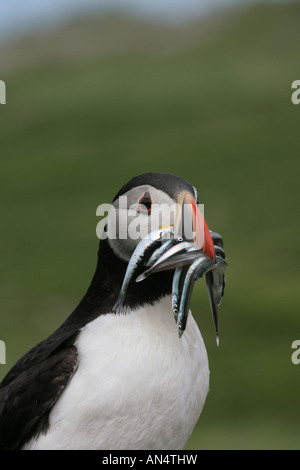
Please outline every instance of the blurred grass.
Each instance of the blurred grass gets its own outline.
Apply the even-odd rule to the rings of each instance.
[[[258,449],[299,448],[299,369],[291,363],[291,342],[300,336],[298,241],[299,219],[299,138],[300,108],[291,104],[291,82],[299,77],[300,4],[258,6],[232,16],[228,27],[221,28],[204,40],[195,41],[185,48],[163,53],[159,50],[126,50],[119,54],[94,55],[57,63],[52,58],[15,71],[0,73],[7,85],[7,105],[0,108],[1,201],[0,339],[5,340],[7,349],[7,366],[0,365],[1,379],[15,361],[33,345],[48,335],[66,318],[82,297],[94,272],[98,242],[95,234],[97,205],[110,201],[121,185],[134,175],[148,171],[170,172],[184,177],[197,187],[209,226],[223,235],[229,263],[226,293],[220,312],[220,347],[216,348],[205,285],[199,285],[193,294],[192,307],[205,340],[209,356],[211,372],[211,389],[202,416],[188,444],[187,449]]]

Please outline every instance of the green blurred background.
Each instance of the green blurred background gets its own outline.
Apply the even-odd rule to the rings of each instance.
[[[300,107],[291,103],[291,83],[300,77],[300,2],[253,5],[248,8],[224,11],[198,20],[176,24],[149,21],[115,13],[82,18],[40,35],[35,33],[0,44],[0,78],[7,84],[7,104],[0,107],[1,205],[0,260],[0,337],[7,345],[7,365],[0,365],[0,380],[18,358],[37,342],[46,337],[70,314],[85,293],[95,269],[98,240],[96,236],[96,208],[101,203],[110,201],[121,186],[134,175],[149,171],[169,172],[181,175],[197,187],[209,227],[223,235],[229,266],[225,296],[220,311],[220,347],[216,348],[213,325],[205,285],[200,283],[194,290],[192,308],[208,349],[211,373],[210,392],[200,420],[186,447],[190,449],[299,449],[299,381],[300,367],[291,363],[292,341],[300,338],[298,241],[299,219],[299,141]]]

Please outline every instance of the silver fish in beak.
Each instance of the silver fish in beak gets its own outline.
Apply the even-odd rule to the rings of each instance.
[[[176,220],[175,227],[176,232],[182,230],[186,237],[186,226],[192,227],[192,240],[196,248],[194,251],[195,255],[200,249],[201,254],[196,258],[188,268],[176,268],[173,279],[172,300],[173,311],[175,319],[178,319],[178,329],[179,337],[181,337],[185,329],[194,282],[205,274],[209,298],[215,329],[217,345],[219,345],[218,322],[218,316],[217,307],[220,303],[224,293],[225,282],[225,278],[224,274],[227,267],[226,258],[223,249],[223,241],[221,236],[215,232],[209,230],[204,218],[191,195],[187,192],[179,194],[178,201],[182,209]],[[193,251],[190,247],[189,252]]]
[[[171,247],[167,249],[152,266],[139,276],[136,280],[136,282],[140,282],[150,275],[156,272],[163,271],[176,268],[178,266],[182,266],[186,264],[190,264],[199,256],[200,250],[197,250],[195,246],[190,242],[183,242]],[[194,252],[189,252],[190,249]]]
[[[213,260],[203,253],[189,268],[187,272],[185,277],[181,294],[180,306],[179,310],[178,319],[178,329],[179,337],[181,337],[185,329],[188,315],[191,297],[195,280],[195,276],[197,272],[198,277],[202,277],[202,275],[208,273],[209,270],[213,268],[214,264],[214,260]],[[218,320],[217,315],[214,315],[215,328],[216,334],[217,342],[218,344]]]
[[[224,275],[227,265],[223,248],[223,241],[220,235],[209,230],[205,220],[193,198],[189,192],[181,192],[177,199],[177,210],[174,227],[168,226],[148,234],[137,246],[129,262],[125,275],[119,298],[114,307],[115,311],[121,310],[129,284],[133,280],[138,267],[145,265],[145,271],[136,278],[135,282],[141,282],[149,276],[158,272],[168,270],[174,270],[172,286],[172,308],[175,320],[178,325],[179,338],[184,333],[187,321],[194,282],[205,275],[211,309],[215,327],[217,344],[219,344],[218,329],[218,316],[217,307],[220,303],[224,293],[225,281]]]
[[[172,289],[172,309],[175,321],[177,324],[178,319],[178,315],[180,306],[181,296],[183,285],[186,275],[189,266],[184,266],[182,267],[178,267],[176,268],[173,276]]]
[[[216,254],[213,240],[207,225],[201,213],[192,196],[189,192],[184,192],[179,194],[177,201],[178,205],[178,211],[175,222],[175,234],[186,240],[166,250],[160,258],[148,269],[137,278],[135,282],[139,282],[150,275],[160,271],[171,269],[175,270],[173,278],[172,291],[172,307],[175,320],[178,324],[178,333],[180,338],[185,330],[188,315],[191,297],[195,280],[214,269],[216,262]],[[208,283],[208,288],[210,303],[214,321],[217,341],[218,344],[218,326],[217,305],[215,300],[219,294],[215,288],[214,280],[212,283]]]

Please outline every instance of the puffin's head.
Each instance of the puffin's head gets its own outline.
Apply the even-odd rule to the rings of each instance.
[[[106,235],[109,244],[115,255],[124,261],[128,263],[134,250],[142,238],[155,230],[169,226],[173,227],[176,234],[187,240],[193,239],[197,247],[213,258],[215,258],[214,245],[205,221],[197,206],[198,198],[197,189],[185,180],[175,175],[164,173],[146,173],[133,178],[120,189],[113,201],[113,206],[108,216],[106,227]]]

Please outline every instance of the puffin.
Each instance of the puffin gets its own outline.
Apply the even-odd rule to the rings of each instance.
[[[146,173],[134,177],[121,188],[114,198],[100,238],[96,269],[86,293],[75,309],[53,333],[28,351],[10,370],[0,384],[0,449],[21,450],[178,450],[183,449],[199,418],[209,390],[209,365],[207,351],[197,323],[190,310],[183,334],[179,335],[172,310],[172,286],[175,267],[156,272],[139,282],[129,282],[123,302],[118,304],[125,275],[134,253],[143,236],[152,230],[156,207],[165,207],[158,229],[173,226],[172,221],[165,225],[169,210],[188,194],[192,218],[198,201],[198,193],[194,186],[181,177],[167,173]],[[214,248],[223,247],[221,235],[213,241],[205,222],[203,249],[208,257],[213,258]],[[139,229],[136,236],[120,236],[133,227],[137,216],[139,217]],[[140,273],[146,268],[142,264],[136,272]]]

